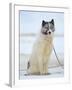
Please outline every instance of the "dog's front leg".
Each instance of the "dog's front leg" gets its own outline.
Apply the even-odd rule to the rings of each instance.
[[[40,75],[43,75],[44,73],[43,61],[42,59],[44,59],[40,57],[39,62],[39,69]]]

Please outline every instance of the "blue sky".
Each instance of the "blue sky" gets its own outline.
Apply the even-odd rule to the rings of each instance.
[[[56,13],[52,12],[54,13],[50,12],[36,12],[24,11],[20,11],[20,24],[21,22],[20,26],[21,30],[20,28],[21,34],[23,32],[27,32],[25,33],[30,32],[35,32],[36,33],[40,30],[41,26],[42,20],[51,21],[49,20],[54,19],[55,23],[55,27],[56,31],[55,33],[64,33],[64,13]]]
[[[38,33],[40,31],[42,20],[51,21],[49,20],[54,19],[55,25],[55,33],[58,34],[64,34],[64,13],[49,12],[40,12],[26,11],[20,11],[20,33]],[[23,53],[30,53],[32,49],[33,43],[33,42],[29,44],[30,43],[26,41],[28,40],[24,37],[23,37],[19,40],[21,40],[20,47],[20,52]],[[63,37],[61,38],[55,38],[54,40],[54,44],[57,52],[63,52],[64,48],[63,45],[64,47],[64,41]],[[30,38],[28,39],[32,41],[32,38],[28,37]]]

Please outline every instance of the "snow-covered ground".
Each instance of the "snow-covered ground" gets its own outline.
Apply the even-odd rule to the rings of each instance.
[[[50,78],[54,78],[63,77],[64,75],[64,69],[61,67],[56,67],[52,68],[48,68],[50,69],[47,71],[49,71],[48,75],[28,75],[26,70],[20,70],[20,78],[21,80],[26,79],[30,79],[43,77],[44,78],[45,77]]]

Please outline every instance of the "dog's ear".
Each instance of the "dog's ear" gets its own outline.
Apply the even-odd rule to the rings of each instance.
[[[52,23],[54,26],[54,19],[52,19],[50,23]]]
[[[43,20],[42,23],[42,27],[47,23]]]

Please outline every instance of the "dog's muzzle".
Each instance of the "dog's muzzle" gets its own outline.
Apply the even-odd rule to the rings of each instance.
[[[50,30],[48,33],[51,34]]]
[[[48,35],[49,34],[50,36],[51,32],[50,30],[49,32],[45,31],[47,32],[42,32],[43,34]]]

